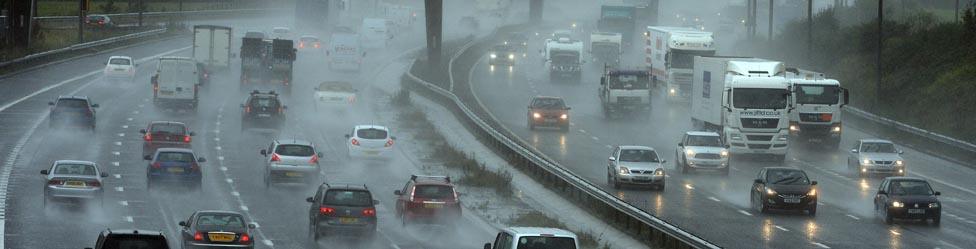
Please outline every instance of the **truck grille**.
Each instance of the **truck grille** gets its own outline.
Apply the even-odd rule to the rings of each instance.
[[[746,135],[747,139],[750,141],[768,141],[772,140],[773,136],[771,135]]]
[[[770,145],[768,144],[748,144],[748,148],[753,149],[769,149],[770,147]]]
[[[778,124],[779,119],[773,118],[741,118],[741,123],[744,128],[765,128],[767,129],[772,128],[776,128]]]
[[[722,157],[718,154],[710,153],[698,153],[700,154],[696,154],[695,157],[697,159],[719,159]]]
[[[799,113],[800,121],[805,122],[831,122],[832,120],[832,114],[828,113]]]
[[[637,97],[631,96],[626,97],[620,96],[622,97],[617,97],[617,100],[618,104],[637,104],[641,103],[641,97]]]

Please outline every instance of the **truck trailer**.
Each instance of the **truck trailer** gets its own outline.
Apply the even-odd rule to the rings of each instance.
[[[683,27],[670,27],[648,26],[645,33],[645,66],[651,71],[655,86],[660,90],[664,91],[667,100],[671,102],[680,102],[689,101],[691,97],[692,74],[693,60],[694,56],[710,56],[715,54],[714,40],[711,32],[705,32]]]

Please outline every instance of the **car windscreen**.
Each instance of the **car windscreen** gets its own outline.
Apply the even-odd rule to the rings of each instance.
[[[787,105],[787,90],[783,89],[750,88],[735,88],[732,93],[733,97],[733,107],[743,109],[784,109]]]
[[[183,125],[177,124],[161,123],[152,125],[149,132],[153,134],[181,135],[185,135],[185,128]]]
[[[131,61],[129,59],[121,58],[112,58],[114,59],[110,59],[109,64],[114,65],[130,65]]]
[[[87,109],[89,105],[87,101],[82,99],[62,99],[57,102],[56,109]]]
[[[649,82],[647,76],[629,75],[618,75],[614,76],[610,76],[610,88],[613,89],[630,90],[634,90],[649,89]]]
[[[371,128],[367,128],[365,129],[361,129],[357,130],[356,135],[356,137],[366,139],[386,139],[388,135],[388,132],[384,130],[380,129]]]
[[[155,160],[155,161],[162,162],[172,162],[187,163],[191,163],[195,161],[193,154],[184,152],[159,152]]]
[[[447,199],[454,198],[454,192],[453,187],[445,185],[416,185],[414,191],[413,196],[418,198],[431,199]]]
[[[685,146],[694,146],[715,147],[722,147],[722,142],[720,136],[688,136],[688,140]]]
[[[322,204],[329,205],[344,206],[365,207],[372,206],[372,198],[369,192],[360,190],[338,190],[335,189],[326,191]]]
[[[628,150],[621,150],[618,160],[624,162],[659,162],[659,159],[655,152],[655,151],[650,150],[636,149],[632,149]]]
[[[564,101],[562,99],[550,98],[538,98],[533,101],[531,105],[533,108],[546,109],[564,109],[565,107]]]
[[[305,145],[280,145],[275,149],[275,153],[282,156],[288,156],[309,157],[314,155],[314,150],[311,146]]]
[[[531,249],[544,248],[546,249],[550,248],[567,249],[576,249],[576,244],[574,239],[569,237],[560,237],[538,236],[523,236],[518,238],[519,240],[516,249]]]
[[[199,230],[210,231],[242,231],[246,226],[244,219],[241,215],[235,214],[211,213],[204,213],[197,216],[196,228]]]
[[[862,143],[861,150],[859,151],[866,153],[896,153],[895,146],[891,143]]]
[[[305,42],[315,42],[320,40],[318,38],[310,37],[302,37],[301,36],[300,41]]]
[[[928,183],[923,181],[894,181],[890,183],[890,194],[895,195],[933,195],[934,193]]]
[[[254,107],[255,108],[277,108],[279,103],[278,103],[277,99],[269,97],[253,97],[250,102],[250,106]]]
[[[115,234],[107,236],[101,248],[104,249],[170,249],[164,236],[156,235]]]
[[[809,185],[810,182],[805,173],[801,171],[797,170],[768,170],[766,182],[769,184],[780,185]]]
[[[319,85],[318,90],[321,91],[344,92],[352,92],[355,90],[354,89],[350,83],[346,82],[324,82]]]
[[[60,175],[77,175],[96,176],[96,170],[94,165],[80,164],[58,164],[55,168],[53,174]]]
[[[800,104],[838,104],[841,91],[839,87],[835,86],[805,85],[798,85],[798,88],[796,92],[796,102]]]

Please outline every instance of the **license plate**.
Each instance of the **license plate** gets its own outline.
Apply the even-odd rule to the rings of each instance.
[[[371,155],[376,155],[380,152],[376,151],[366,151],[366,154]]]
[[[236,237],[234,234],[218,233],[209,233],[208,236],[211,241],[216,242],[232,242],[235,238]]]
[[[425,203],[424,206],[425,208],[430,209],[438,209],[442,207],[443,205],[444,204],[436,203]]]
[[[549,123],[555,123],[556,121],[556,119],[545,119],[544,122]]]
[[[651,179],[649,178],[651,177],[642,176],[640,177],[635,178],[638,180],[646,181]]]
[[[64,185],[68,187],[85,187],[86,185],[86,183],[82,181],[66,181]]]
[[[271,117],[271,115],[269,114],[259,114],[256,116],[261,117]]]
[[[355,224],[359,223],[359,219],[354,217],[340,217],[339,220],[340,224]]]
[[[911,214],[925,214],[925,210],[923,209],[908,209],[908,213]]]
[[[298,172],[286,172],[286,174],[285,175],[289,177],[302,177],[303,175],[302,173]]]
[[[121,68],[118,68],[114,69],[114,71],[125,71],[125,69]]]
[[[798,198],[787,198],[783,200],[785,201],[783,202],[788,203],[800,203],[801,200]]]
[[[168,168],[168,172],[173,173],[183,173],[184,171],[184,169],[183,168],[175,167],[170,167],[172,168]]]

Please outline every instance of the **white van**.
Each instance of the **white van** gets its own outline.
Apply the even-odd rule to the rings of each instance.
[[[364,47],[369,48],[385,48],[387,44],[388,40],[392,38],[387,29],[387,23],[386,19],[372,18],[365,18],[363,21],[360,32],[360,39]]]
[[[523,249],[546,248],[572,249],[576,249],[580,248],[577,236],[573,233],[562,229],[554,228],[528,227],[509,227],[497,233],[494,243],[486,243],[483,249]]]
[[[332,35],[331,39],[329,43],[329,47],[326,53],[329,63],[329,68],[333,70],[360,70],[363,60],[366,54],[361,47],[358,37],[353,34],[337,33]]]
[[[197,105],[199,76],[198,67],[196,63],[192,58],[184,57],[161,57],[158,61],[156,72],[151,81],[153,89],[153,102],[156,106],[183,109],[195,109]]]

